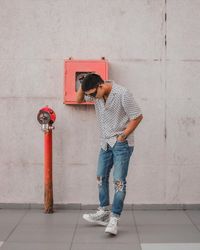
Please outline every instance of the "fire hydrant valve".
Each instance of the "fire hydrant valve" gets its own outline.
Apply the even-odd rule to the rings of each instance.
[[[47,106],[44,107],[39,110],[38,116],[37,114],[37,119],[41,126],[42,131],[44,132],[48,132],[50,130],[54,129],[54,126],[51,125],[55,122],[56,118],[56,115],[54,111],[50,108]]]

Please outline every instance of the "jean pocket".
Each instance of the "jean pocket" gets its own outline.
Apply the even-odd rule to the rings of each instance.
[[[121,150],[121,149],[129,147],[128,146],[128,141],[126,140],[124,141],[116,141],[115,146],[117,148]]]

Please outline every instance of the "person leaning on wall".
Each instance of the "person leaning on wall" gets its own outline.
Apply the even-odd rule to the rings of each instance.
[[[97,178],[99,190],[99,207],[95,213],[83,214],[83,219],[91,223],[95,223],[106,226],[105,232],[113,235],[117,235],[118,229],[118,222],[123,209],[124,201],[126,194],[126,178],[128,173],[129,161],[134,149],[134,132],[143,117],[141,110],[130,92],[125,88],[117,84],[113,81],[104,81],[99,75],[91,73],[86,75],[77,93],[76,100],[80,103],[84,101],[92,101],[94,102],[97,119],[100,131],[100,137],[101,147],[99,155],[97,170]],[[110,172],[113,166],[114,166],[113,174],[114,186],[115,187],[113,200],[110,212],[109,181]]]

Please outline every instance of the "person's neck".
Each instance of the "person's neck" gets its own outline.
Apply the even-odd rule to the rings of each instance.
[[[107,82],[106,82],[104,86],[105,86],[105,93],[103,97],[104,100],[106,101],[112,89],[112,84]]]

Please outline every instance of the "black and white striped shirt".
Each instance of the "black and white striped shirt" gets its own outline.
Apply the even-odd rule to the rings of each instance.
[[[141,111],[138,105],[135,101],[131,93],[124,87],[119,85],[112,81],[111,80],[112,87],[111,91],[105,103],[103,98],[93,100],[95,103],[95,108],[98,122],[100,130],[100,140],[102,149],[106,150],[108,143],[112,148],[116,142],[118,135],[122,134],[130,120],[134,119],[141,115]],[[127,138],[129,146],[134,146],[134,135],[132,132]]]

